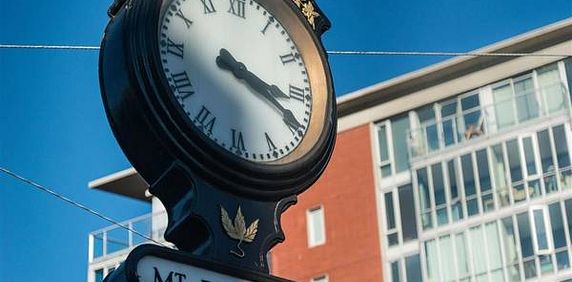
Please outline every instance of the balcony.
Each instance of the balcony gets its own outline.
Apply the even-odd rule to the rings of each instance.
[[[561,82],[550,86],[521,93],[505,99],[498,99],[492,104],[476,107],[447,116],[440,119],[423,123],[417,128],[407,131],[410,162],[420,158],[483,138],[497,135],[510,129],[536,122],[560,115],[568,115],[572,120],[572,110],[569,92]]]
[[[145,243],[152,243],[147,239],[131,231],[116,225],[113,225],[96,231],[89,234],[89,263],[104,261],[109,258],[117,256],[125,255],[135,247]],[[158,242],[165,242],[163,237],[166,227],[166,212],[152,214],[148,214],[120,223]]]

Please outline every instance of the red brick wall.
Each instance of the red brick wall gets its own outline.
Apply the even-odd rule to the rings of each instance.
[[[272,252],[272,271],[274,275],[297,281],[308,281],[322,274],[327,274],[330,282],[357,281],[361,282],[376,281],[383,281],[376,210],[374,180],[369,126],[365,125],[339,134],[332,159],[326,171],[319,181],[299,198],[299,203],[288,210],[282,217],[282,225],[287,239],[284,243],[275,247]],[[326,244],[308,249],[306,223],[306,211],[321,204],[324,208],[326,232]]]

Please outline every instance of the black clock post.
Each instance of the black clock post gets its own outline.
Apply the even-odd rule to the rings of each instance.
[[[164,238],[175,245],[178,251],[151,245],[141,246],[133,250],[124,264],[107,277],[105,281],[185,281],[191,275],[202,275],[202,281],[234,281],[239,278],[254,281],[286,281],[269,275],[267,253],[277,244],[286,240],[280,226],[281,214],[297,201],[297,196],[311,186],[324,171],[332,153],[336,134],[335,95],[326,53],[321,42],[321,34],[330,28],[329,21],[313,0],[116,0],[109,10],[110,21],[105,32],[100,55],[100,84],[106,113],[115,137],[129,160],[149,185],[149,192],[159,198],[167,210],[168,224]],[[227,147],[213,134],[214,120],[208,125],[190,116],[185,95],[203,95],[208,102],[209,93],[200,91],[201,81],[192,81],[193,73],[203,72],[208,74],[209,69],[191,69],[185,90],[167,68],[170,57],[183,61],[184,45],[177,45],[173,52],[165,48],[165,24],[177,19],[183,28],[190,28],[202,18],[192,16],[187,7],[200,7],[200,15],[216,16],[216,12],[246,17],[248,11],[263,10],[260,14],[268,18],[268,23],[257,32],[267,33],[271,24],[286,37],[296,54],[274,58],[286,67],[292,62],[300,66],[307,88],[297,88],[293,94],[261,80],[222,47],[212,61],[224,75],[234,76],[234,83],[245,83],[253,94],[283,117],[283,129],[292,131],[293,136],[282,151],[264,131],[269,150],[258,156],[240,146]],[[294,102],[306,107],[305,115],[298,114]],[[232,142],[245,142],[232,130]],[[196,45],[209,38],[189,38]],[[231,119],[247,119],[252,117],[239,115]],[[253,42],[240,42],[246,48]],[[266,122],[260,119],[260,127]],[[221,103],[234,103],[230,100]]]

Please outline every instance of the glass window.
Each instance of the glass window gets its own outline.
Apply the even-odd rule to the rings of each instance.
[[[395,228],[395,215],[394,213],[395,209],[393,203],[393,194],[394,193],[390,192],[385,194],[385,202],[386,214],[387,230],[390,230]]]
[[[392,278],[392,282],[398,282],[402,281],[400,279],[399,262],[400,261],[396,261],[391,263],[391,270]]]
[[[490,174],[488,159],[487,151],[488,150],[484,149],[476,152],[476,157],[479,179],[480,188],[481,192],[483,209],[485,212],[494,210],[495,206],[492,191],[492,184]]]
[[[320,208],[316,208],[308,210],[307,215],[308,240],[309,247],[320,245],[325,243],[326,237],[325,230],[325,226],[324,211],[322,207],[318,207]]]
[[[378,142],[380,165],[381,172],[382,176],[389,176],[392,174],[391,167],[389,152],[387,132],[386,125],[378,126],[377,135],[378,133]]]
[[[505,262],[508,272],[509,277],[509,281],[521,281],[519,267],[518,247],[514,229],[512,217],[508,217],[501,220],[501,240],[503,247],[505,255]]]
[[[569,58],[565,60],[565,67],[567,76],[568,86],[570,89],[572,86],[572,58]],[[572,91],[569,90],[570,100],[572,100]],[[570,106],[569,104],[568,106]]]
[[[564,125],[560,125],[553,128],[553,132],[554,142],[558,162],[558,166],[561,170],[569,167],[571,163],[570,162],[570,157],[568,147],[570,144],[567,140]]]
[[[537,170],[534,153],[535,153],[531,137],[527,137],[523,139],[523,143],[525,158],[526,162],[527,172],[529,176],[537,174]]]
[[[425,250],[427,267],[427,271],[428,277],[430,281],[441,281],[439,270],[439,258],[437,249],[436,242],[435,240],[433,240],[425,242]]]
[[[449,185],[450,188],[452,217],[454,222],[455,222],[463,218],[463,211],[462,202],[460,201],[458,187],[456,169],[455,160],[451,160],[447,162],[448,175]]]
[[[487,264],[485,250],[483,246],[485,246],[484,236],[483,235],[481,226],[477,226],[469,229],[471,243],[470,245],[472,256],[473,266],[475,267],[474,271],[478,281],[480,279],[479,276],[486,275],[487,269]]]
[[[407,282],[422,282],[422,276],[421,269],[420,258],[418,254],[412,256],[406,257],[405,262],[406,264]]]
[[[469,271],[470,267],[469,269],[468,255],[466,246],[465,233],[458,233],[455,237],[456,258],[458,267],[458,274],[461,279],[469,276],[470,275]]]
[[[525,278],[528,279],[536,276],[536,266],[534,258],[534,251],[530,225],[528,212],[517,214],[517,218],[520,240],[522,257],[524,266]]]
[[[565,203],[566,214],[568,225],[568,230],[570,237],[571,241],[572,239],[572,200],[566,200]],[[568,242],[571,244],[572,244],[572,242]]]
[[[502,263],[502,256],[497,223],[496,221],[485,224],[485,229],[487,243],[486,246],[487,249],[489,266],[493,277],[493,281],[499,281],[503,280],[498,278],[503,276]]]
[[[540,251],[548,250],[549,249],[549,245],[546,226],[544,215],[544,210],[542,209],[534,209],[533,212],[533,216],[535,224],[536,234],[537,249]]]
[[[453,245],[452,247],[453,242],[450,235],[440,237],[439,242],[439,249],[442,255],[441,262],[441,268],[443,272],[443,281],[455,281],[455,268],[450,266],[454,266],[454,257],[448,254],[453,254]]]
[[[464,131],[468,131],[471,128],[479,129],[483,128],[481,117],[480,104],[478,93],[477,93],[461,98],[461,106],[463,114],[463,121],[465,125]],[[470,135],[465,133],[465,138],[470,140]]]
[[[559,202],[550,205],[549,208],[550,220],[552,231],[554,246],[557,249],[566,246],[566,239],[565,230],[561,210]]]
[[[461,157],[461,161],[464,187],[465,191],[465,195],[467,199],[467,203],[468,217],[479,213],[478,204],[478,199],[475,198],[476,194],[476,187],[473,167],[472,158],[471,154],[468,154]]]
[[[414,204],[414,197],[412,185],[411,184],[399,187],[399,197],[401,221],[401,226],[403,237],[403,241],[405,242],[416,239],[418,235],[417,232],[416,214]]]
[[[326,275],[322,275],[317,277],[316,277],[312,279],[312,282],[328,282],[328,277]]]
[[[559,71],[557,66],[558,65],[555,64],[542,68],[538,70],[538,81],[540,89],[541,95],[543,96],[545,104],[545,110],[549,113],[556,112],[563,109],[567,106],[565,103],[565,97],[563,94],[561,81]]]
[[[438,135],[437,126],[435,122],[435,113],[433,105],[427,105],[417,110],[417,115],[421,124],[422,128],[424,128],[428,150],[433,151],[439,149],[439,140]]]
[[[95,271],[95,282],[102,282],[104,277],[103,276],[103,269],[99,269]]]
[[[433,224],[432,225],[431,207],[429,185],[428,176],[426,167],[417,171],[417,176],[419,192],[420,202],[420,206],[422,214],[422,223],[423,229],[432,228]]]
[[[517,140],[512,140],[507,142],[507,151],[510,171],[514,189],[513,192],[514,201],[517,202],[526,200],[528,193],[523,182],[523,176],[521,164],[520,154]]]
[[[457,104],[455,99],[454,101],[450,101],[441,105],[441,113],[444,144],[447,146],[457,143],[457,126],[456,122]]]
[[[431,167],[432,176],[433,184],[434,196],[436,208],[438,225],[443,225],[448,223],[448,215],[447,211],[445,190],[442,167],[441,162],[432,166]]]
[[[391,119],[391,123],[393,143],[393,148],[395,163],[395,169],[397,173],[404,171],[409,169],[409,163],[407,141],[407,133],[410,129],[410,123],[408,114],[404,114]]]
[[[546,193],[550,193],[558,190],[555,173],[555,165],[554,160],[552,155],[551,144],[548,130],[544,130],[537,133],[539,150],[541,159],[542,170],[544,174],[544,181]]]
[[[492,168],[495,181],[495,187],[499,196],[499,201],[501,206],[508,206],[510,203],[509,193],[508,186],[508,182],[506,174],[507,171],[504,159],[503,147],[502,144],[497,144],[492,147],[493,169]]]
[[[509,83],[493,88],[493,95],[495,107],[495,116],[497,121],[497,125],[498,129],[507,127],[515,124],[515,106],[512,98],[513,96],[513,91],[510,83]]]
[[[514,83],[514,87],[516,106],[518,117],[519,122],[522,122],[538,117],[539,113],[539,108],[536,96],[534,89],[534,84],[531,76],[528,75],[522,78],[515,79]]]

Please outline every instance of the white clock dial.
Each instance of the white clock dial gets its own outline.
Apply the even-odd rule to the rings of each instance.
[[[204,135],[224,149],[244,159],[254,162],[273,162],[287,156],[297,148],[306,134],[312,115],[312,92],[305,64],[295,43],[288,32],[278,20],[256,1],[244,0],[173,0],[166,8],[159,27],[159,46],[164,74],[169,81],[173,93],[189,119]]]

